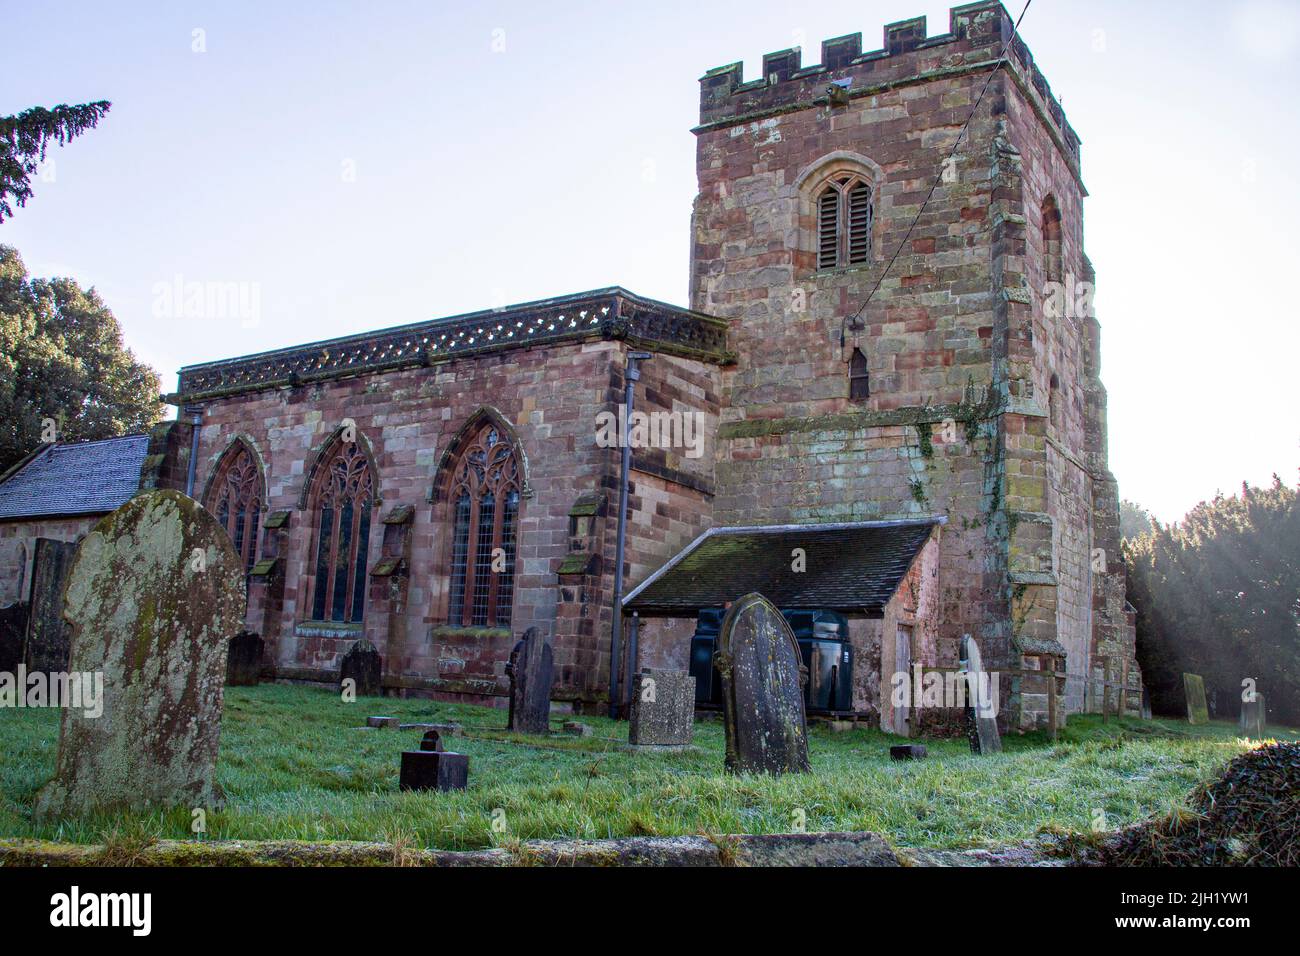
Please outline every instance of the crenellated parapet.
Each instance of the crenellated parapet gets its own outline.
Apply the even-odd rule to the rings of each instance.
[[[929,38],[925,16],[885,25],[882,48],[863,53],[861,32],[822,41],[820,63],[803,67],[801,49],[793,48],[765,54],[762,76],[746,82],[740,61],[710,70],[701,79],[700,132],[819,105],[831,105],[913,83],[991,69],[1013,35],[1014,21],[1001,2],[978,2],[950,9],[948,32]],[[1077,170],[1080,142],[1026,45],[1016,35],[1007,53],[1008,62]]]

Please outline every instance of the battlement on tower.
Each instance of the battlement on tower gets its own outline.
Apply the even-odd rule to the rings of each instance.
[[[849,99],[939,77],[990,69],[1013,34],[1014,21],[1002,3],[985,1],[951,8],[947,33],[928,38],[926,16],[885,25],[882,49],[863,53],[861,32],[822,41],[820,64],[802,66],[802,51],[797,47],[763,55],[762,77],[745,82],[741,61],[712,69],[701,78],[700,132],[832,102],[828,87],[838,86],[837,95]],[[1017,35],[1008,52],[1008,62],[1030,99],[1038,99],[1037,106],[1077,168],[1080,142],[1026,45]]]

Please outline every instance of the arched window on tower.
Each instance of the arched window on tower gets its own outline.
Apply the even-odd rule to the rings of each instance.
[[[1041,209],[1042,249],[1044,279],[1048,282],[1061,282],[1063,278],[1062,217],[1054,197],[1049,196],[1044,199]]]
[[[866,400],[869,396],[869,377],[866,355],[858,348],[854,348],[849,365],[849,396],[851,400],[858,401]]]
[[[817,196],[817,268],[822,269],[868,262],[871,253],[872,207],[872,193],[870,185],[860,177],[851,174],[837,177],[828,182]]]
[[[336,439],[333,449],[316,471],[314,498],[314,522],[316,542],[312,575],[312,620],[359,623],[364,619],[367,561],[374,494],[374,481],[368,460],[358,443]]]
[[[452,526],[448,623],[453,626],[506,627],[510,626],[521,488],[520,466],[513,447],[494,422],[487,421],[477,431],[462,450],[449,487]]]
[[[222,455],[208,490],[206,508],[226,530],[247,571],[256,563],[263,492],[263,485],[259,465],[251,449],[242,441],[237,441]]]

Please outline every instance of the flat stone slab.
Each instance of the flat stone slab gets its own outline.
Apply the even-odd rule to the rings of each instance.
[[[397,729],[402,730],[435,731],[442,735],[453,736],[462,735],[462,725],[454,723],[401,723]]]
[[[395,717],[383,716],[369,716],[367,719],[367,726],[375,728],[388,729],[398,729],[400,725],[399,719]]]
[[[580,737],[588,737],[593,734],[593,730],[589,725],[579,722],[570,721],[563,724],[562,730],[565,735]]]
[[[699,836],[647,837],[583,841],[532,841],[516,847],[465,851],[409,850],[402,854],[404,864],[447,867],[564,866],[678,866],[707,867],[730,866],[775,867],[790,866],[899,867],[901,857],[877,834],[866,832],[726,836],[715,841]],[[395,856],[393,844],[340,841],[313,843],[294,841],[184,841],[160,840],[140,850],[140,865],[266,866],[393,865]],[[27,840],[0,840],[0,864],[7,866],[95,865],[105,851],[102,846]]]
[[[100,521],[82,542],[67,576],[63,614],[71,625],[70,671],[102,678],[102,713],[95,715],[74,707],[63,710],[55,777],[36,797],[38,817],[63,817],[96,811],[177,806],[214,809],[224,801],[215,780],[229,640],[242,628],[245,600],[244,567],[225,530],[195,501],[173,490],[143,493]]]

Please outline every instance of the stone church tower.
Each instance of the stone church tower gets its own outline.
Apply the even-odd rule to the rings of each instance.
[[[739,62],[709,71],[702,79],[691,283],[691,308],[727,320],[736,364],[723,370],[713,522],[718,525],[839,522],[923,515],[947,515],[941,543],[941,607],[932,652],[941,664],[955,665],[962,634],[978,637],[987,663],[1029,670],[1052,664],[1076,678],[1057,683],[1063,711],[1099,710],[1099,695],[1077,678],[1106,676],[1140,686],[1125,607],[1116,485],[1107,464],[1105,391],[1099,377],[1099,326],[1090,306],[1093,271],[1084,250],[1080,142],[1001,3],[978,3],[952,9],[948,34],[927,38],[925,18],[888,25],[882,50],[863,54],[860,33],[824,41],[819,65],[803,66],[798,48],[764,55],[762,76],[746,82]],[[1010,704],[1026,726],[1045,719],[1044,682],[1032,679]],[[895,671],[895,646],[882,641],[880,673]],[[1007,41],[1013,41],[1001,69],[993,70]]]

